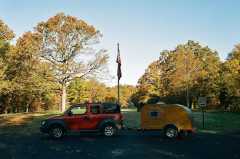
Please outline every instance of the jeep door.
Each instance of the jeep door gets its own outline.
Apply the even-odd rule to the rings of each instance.
[[[65,122],[66,122],[69,129],[74,131],[78,131],[82,130],[87,129],[89,122],[89,118],[87,110],[87,105],[85,104],[81,104],[83,105],[78,105],[74,106],[70,109],[68,114],[66,118],[65,117]]]
[[[97,129],[99,124],[103,119],[103,116],[101,110],[101,105],[99,104],[95,104],[90,106],[89,120],[88,129],[93,130]]]

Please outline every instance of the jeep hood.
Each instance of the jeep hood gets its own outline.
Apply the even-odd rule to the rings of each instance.
[[[64,115],[63,114],[61,115],[57,115],[47,118],[50,119],[63,119]]]

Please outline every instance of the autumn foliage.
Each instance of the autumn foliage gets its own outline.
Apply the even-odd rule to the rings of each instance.
[[[117,102],[117,86],[109,87],[100,80],[108,77],[107,68],[108,55],[105,49],[97,49],[93,46],[100,41],[102,34],[95,27],[76,17],[71,16],[60,13],[45,21],[38,23],[32,32],[26,32],[13,43],[14,32],[0,19],[0,113],[30,112],[49,110],[59,110],[63,111],[68,104],[88,102]],[[183,104],[192,108],[197,108],[197,98],[200,96],[206,96],[208,100],[208,108],[221,109],[236,111],[240,111],[240,45],[236,45],[225,61],[221,61],[217,52],[207,46],[202,46],[197,42],[189,40],[187,43],[178,45],[175,49],[162,51],[157,59],[150,64],[143,75],[139,78],[137,86],[123,85],[120,86],[120,102],[123,107],[128,107],[134,105],[138,107],[145,103],[154,103],[158,102],[175,103]]]
[[[153,101],[156,102],[160,101],[168,103],[178,103],[186,105],[189,99],[189,107],[194,108],[198,107],[197,104],[197,100],[199,96],[206,96],[208,99],[208,108],[221,108],[233,110],[239,110],[239,106],[240,74],[240,58],[239,54],[240,52],[238,44],[225,62],[221,61],[216,51],[214,51],[206,46],[204,47],[198,43],[193,41],[189,41],[185,44],[179,45],[173,50],[166,50],[161,52],[159,59],[150,64],[138,82],[138,91],[131,97],[136,106],[141,106],[141,103],[145,103]]]

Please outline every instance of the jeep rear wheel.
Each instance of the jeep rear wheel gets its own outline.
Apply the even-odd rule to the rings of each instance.
[[[64,135],[64,129],[60,126],[54,126],[50,129],[49,134],[50,136],[55,139],[59,139],[63,137]]]
[[[112,137],[112,136],[116,135],[117,131],[116,127],[112,125],[107,125],[103,127],[102,132],[103,130],[103,135],[108,137]]]

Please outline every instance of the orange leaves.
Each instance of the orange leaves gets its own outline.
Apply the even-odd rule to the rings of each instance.
[[[198,43],[193,41],[189,41],[185,44],[179,45],[173,50],[167,51],[163,51],[160,56],[158,61],[156,61],[150,64],[144,75],[140,78],[139,83],[139,87],[142,88],[147,87],[146,94],[156,94],[161,97],[181,94],[183,96],[185,96],[186,87],[190,89],[191,93],[197,95],[200,91],[206,93],[206,95],[213,93],[217,94],[218,90],[217,86],[220,74],[220,62],[219,58],[215,52],[211,50],[207,47],[203,47]]]
[[[4,23],[1,19],[0,21],[0,40],[7,41],[13,39],[15,35],[14,34],[12,30],[5,24]]]
[[[36,30],[41,33],[49,33],[54,32],[58,34],[62,34],[69,35],[69,34],[79,32],[84,34],[88,34],[92,36],[96,34],[97,33],[96,29],[92,26],[87,24],[87,23],[82,20],[77,19],[77,18],[72,16],[66,15],[64,13],[60,13],[50,18],[45,22],[42,22],[37,25]]]

